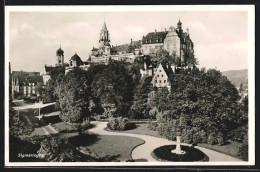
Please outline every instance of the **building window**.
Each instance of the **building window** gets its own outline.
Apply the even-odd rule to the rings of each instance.
[[[164,80],[164,83],[166,83],[166,80]]]
[[[159,80],[159,83],[161,83],[161,80]]]
[[[162,76],[163,78],[163,75]]]
[[[158,71],[161,72],[161,70]]]
[[[155,80],[155,83],[157,83],[157,80]]]
[[[158,76],[159,78],[159,75]]]

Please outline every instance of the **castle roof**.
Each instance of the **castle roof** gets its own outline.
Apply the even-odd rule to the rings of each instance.
[[[143,37],[142,42],[142,44],[152,44],[159,43],[163,43],[165,38],[167,34],[167,32],[165,31],[161,32],[151,32],[147,34],[147,35]]]
[[[79,64],[82,65],[83,63],[80,57],[75,53],[71,58],[70,61],[76,61],[78,65]]]
[[[113,51],[120,52],[127,51],[129,46],[129,44],[124,44],[122,45],[115,46],[111,49],[113,49]]]

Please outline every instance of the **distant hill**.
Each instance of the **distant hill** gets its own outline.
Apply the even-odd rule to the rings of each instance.
[[[222,72],[222,74],[228,78],[236,87],[239,87],[241,83],[245,86],[247,87],[248,83],[248,69],[245,69],[241,70],[231,70]]]

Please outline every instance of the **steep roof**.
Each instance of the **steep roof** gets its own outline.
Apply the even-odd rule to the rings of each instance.
[[[75,61],[81,65],[83,64],[83,63],[80,57],[75,53],[71,58],[70,60],[73,61]]]
[[[163,43],[165,38],[167,34],[167,32],[165,31],[161,32],[151,32],[147,34],[147,35],[142,38],[142,44],[152,44],[159,43]]]
[[[18,71],[14,71],[13,70],[12,75],[14,78],[14,79],[18,79],[20,84],[21,83],[23,82],[26,83],[34,83],[43,82],[43,78],[44,77],[40,76],[40,72],[30,72]]]
[[[162,65],[162,66],[168,77],[172,74],[174,74],[174,73],[170,65],[166,64],[168,65]]]
[[[124,45],[113,46],[112,50],[113,48],[113,51],[120,52],[127,51],[129,46],[129,44],[122,44]]]

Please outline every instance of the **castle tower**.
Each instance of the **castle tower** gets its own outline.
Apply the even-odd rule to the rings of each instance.
[[[177,24],[177,27],[179,31],[182,31],[182,24],[180,20],[180,18]]]
[[[106,23],[104,22],[102,29],[100,33],[99,44],[100,46],[99,47],[100,49],[104,49],[105,44],[110,42],[109,33],[107,29]]]
[[[61,45],[60,47],[56,52],[56,60],[57,60],[55,65],[58,66],[62,66],[64,63],[64,52],[61,48]]]

